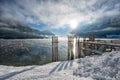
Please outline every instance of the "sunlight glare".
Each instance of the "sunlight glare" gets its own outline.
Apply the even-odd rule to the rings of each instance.
[[[73,46],[73,50],[74,58],[75,60],[76,54],[76,39],[74,38]]]
[[[74,29],[78,26],[79,22],[76,20],[71,20],[69,23],[69,24],[72,29]]]

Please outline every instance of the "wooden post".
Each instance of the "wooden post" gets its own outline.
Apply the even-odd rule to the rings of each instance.
[[[53,63],[54,61],[58,61],[58,36],[52,36],[52,59]]]
[[[88,42],[85,38],[85,56],[89,55],[88,54],[87,47],[88,49]]]
[[[74,59],[73,50],[73,43],[74,37],[70,36],[68,36],[68,60]]]
[[[78,38],[78,58],[83,57],[81,56],[81,52],[82,48],[81,50],[82,46],[80,40],[80,38]]]
[[[110,53],[112,51],[113,47],[112,45],[110,48]],[[112,39],[110,42],[113,43]]]
[[[75,40],[74,45],[74,51],[75,49],[74,54],[74,59],[78,58],[79,46],[79,38],[77,37],[75,37],[74,42]]]
[[[75,52],[75,58],[78,58],[78,42],[79,38],[77,37],[76,36],[76,41],[75,46],[74,46],[76,51]]]
[[[87,50],[86,52],[87,46],[87,41],[85,37],[83,40],[83,45],[84,51],[83,52],[85,53],[83,53],[85,57],[87,54]]]

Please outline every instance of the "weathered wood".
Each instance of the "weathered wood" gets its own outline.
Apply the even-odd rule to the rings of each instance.
[[[120,48],[120,44],[116,44],[112,43],[112,40],[111,43],[107,43],[99,41],[93,41],[96,39],[92,38],[90,40],[86,40],[86,38],[83,39],[83,41],[80,41],[80,38],[76,38],[76,48],[77,52],[76,50],[77,55],[76,53],[77,56],[74,55],[73,47],[75,47],[74,44],[74,37],[72,36],[68,36],[68,60],[73,60],[71,59],[83,57],[89,55],[93,54],[91,53],[97,54],[101,54],[108,51],[109,52],[118,48]],[[53,36],[52,39],[52,61],[58,61],[58,37],[57,36]]]
[[[116,47],[120,47],[120,44],[109,43],[105,43],[95,42],[83,42],[81,43],[93,44],[103,45]]]
[[[75,45],[74,46],[75,50],[74,55],[75,53],[75,57],[73,58],[78,58],[78,42],[79,38],[75,37],[75,44],[74,42]]]
[[[73,43],[74,37],[72,36],[68,36],[68,60],[70,60],[74,59],[73,48]]]
[[[57,36],[53,36],[52,39],[52,59],[53,63],[54,61],[58,61],[58,37]]]
[[[92,53],[95,53],[100,55],[103,54],[103,53],[97,50],[88,49],[82,48],[82,50],[88,51]]]
[[[102,54],[102,53],[107,51],[110,52],[117,47],[120,47],[120,44],[116,44],[112,43],[112,40],[111,43],[98,42],[97,40],[97,42],[95,41],[96,42],[90,41],[88,40],[87,42],[84,38],[83,42],[79,42],[83,44],[83,45],[82,49],[85,55],[89,55],[90,52],[90,54],[93,53]]]
[[[79,38],[77,43],[78,45],[77,51],[78,49],[78,58],[82,57],[81,54],[81,50],[82,46],[80,42],[80,40]]]
[[[83,47],[86,49],[88,49],[88,42],[86,38],[83,40]],[[84,51],[84,56],[87,56],[89,54],[88,51],[84,50],[83,53]]]

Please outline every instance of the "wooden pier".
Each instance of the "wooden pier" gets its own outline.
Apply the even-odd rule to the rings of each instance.
[[[105,52],[110,52],[114,50],[114,51],[118,49],[120,49],[120,44],[118,44],[112,43],[112,41],[108,43],[107,44],[107,40],[106,42],[102,42],[101,40],[94,40],[96,39],[92,40],[88,39],[89,40],[83,39],[83,41],[78,41],[79,47],[78,52],[79,50],[79,54],[77,54],[81,56],[78,57],[84,57],[82,56],[80,55],[82,54],[84,54],[84,56],[93,55],[97,54],[100,55],[104,53]],[[81,45],[80,46],[80,44],[81,44]],[[80,53],[81,52],[83,53]]]
[[[84,38],[80,39],[82,38],[76,38],[76,39],[72,36],[68,36],[68,54],[67,52],[68,56],[67,56],[69,61],[70,60],[77,58],[80,58],[91,55],[97,55],[95,54],[99,55],[103,54],[105,52],[110,52],[114,50],[120,49],[120,43],[118,44],[112,42],[114,41],[110,41],[109,44],[106,39],[106,42],[104,42],[101,40],[95,40],[95,37],[91,37],[88,39]],[[53,36],[52,39],[52,60],[53,62],[58,61],[58,38],[57,36]],[[76,41],[74,44],[75,39]],[[74,51],[75,48],[75,53]],[[74,45],[75,43],[75,47]]]

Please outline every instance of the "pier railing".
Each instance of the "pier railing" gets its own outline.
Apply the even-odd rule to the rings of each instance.
[[[68,44],[67,42],[68,46],[68,55],[67,53],[68,57],[68,60],[71,60],[75,58],[79,58],[84,57],[90,55],[100,55],[106,52],[109,52],[120,49],[120,43],[115,43],[111,40],[112,41],[104,40],[105,41],[101,40],[95,40],[95,38],[89,38],[88,40],[84,39],[81,40],[80,38],[76,38],[72,36],[68,36]],[[52,61],[55,62],[53,61],[58,61],[58,36],[53,36],[52,39]],[[75,47],[74,45],[75,43]],[[77,51],[74,51],[75,50]]]
[[[98,41],[94,40],[94,41],[87,40],[79,41],[78,39],[78,45],[79,43],[78,48],[79,48],[78,51],[79,49],[78,57],[83,57],[88,55],[97,54],[103,54],[105,52],[110,52],[114,50],[120,50],[120,44],[116,44],[111,41],[108,43],[106,39],[106,42],[102,42],[101,40],[96,40]]]

